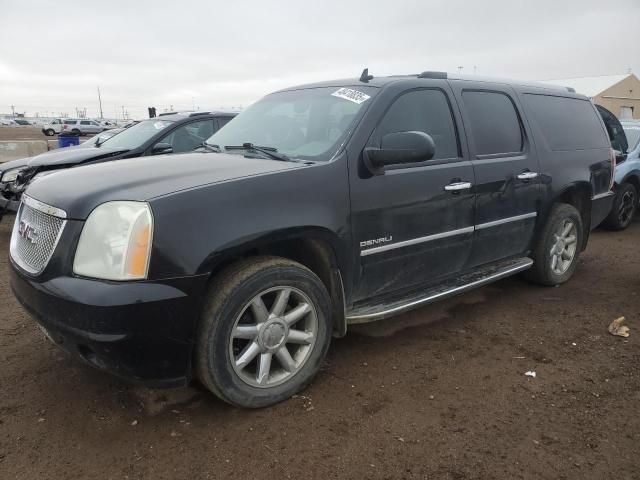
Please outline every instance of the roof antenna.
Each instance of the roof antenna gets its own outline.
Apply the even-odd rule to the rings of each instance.
[[[359,80],[360,81],[364,83],[367,83],[374,78],[373,75],[369,75],[368,70],[368,68],[365,68],[362,72],[362,73]]]

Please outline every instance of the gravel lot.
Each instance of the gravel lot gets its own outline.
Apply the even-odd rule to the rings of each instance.
[[[252,412],[229,407],[200,390],[152,391],[137,389],[71,359],[48,343],[11,294],[7,279],[7,257],[0,257],[0,479],[140,478],[161,479],[253,478],[442,479],[639,479],[640,407],[640,304],[638,296],[640,264],[640,221],[627,230],[619,233],[596,231],[573,280],[558,288],[541,288],[513,278],[403,316],[352,330],[346,338],[334,341],[324,370],[303,394],[272,408]],[[608,335],[607,324],[620,315],[625,315],[632,334],[628,339]],[[0,250],[7,251],[11,217],[0,223]],[[523,375],[528,369],[538,373],[535,379]]]

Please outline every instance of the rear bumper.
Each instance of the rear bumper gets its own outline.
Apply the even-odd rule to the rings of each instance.
[[[39,283],[25,275],[11,262],[11,287],[19,302],[46,331],[49,337],[62,349],[91,365],[133,382],[155,387],[167,387],[185,385],[191,378],[191,356],[195,328],[199,310],[199,300],[206,284],[206,276],[184,278],[163,283],[138,282],[122,283],[108,282],[70,277],[58,277]]]
[[[591,229],[597,228],[607,216],[611,210],[615,195],[616,194],[612,191],[611,191],[592,197],[591,214]]]

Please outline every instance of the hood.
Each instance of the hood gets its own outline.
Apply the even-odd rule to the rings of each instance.
[[[14,168],[23,167],[27,165],[28,163],[33,157],[27,157],[25,158],[17,159],[1,163],[0,164],[0,171],[3,172]]]
[[[260,158],[247,158],[240,154],[210,153],[195,153],[142,157],[89,165],[66,170],[34,180],[28,188],[26,194],[36,199],[66,211],[69,218],[84,219],[95,207],[104,202],[116,200],[131,200],[144,201],[188,189],[259,175],[302,168],[306,168],[304,164]]]
[[[602,118],[609,136],[612,148],[622,153],[626,153],[629,147],[625,132],[620,122],[616,116],[606,108],[596,104],[596,107]]]
[[[27,165],[30,167],[42,167],[72,165],[88,161],[112,156],[118,153],[122,153],[123,149],[111,149],[103,147],[91,147],[79,148],[77,147],[66,147],[46,152],[31,158]]]

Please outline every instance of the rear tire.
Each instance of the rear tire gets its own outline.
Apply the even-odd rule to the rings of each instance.
[[[82,134],[80,130],[76,129],[72,129],[72,131],[71,132],[76,135],[81,136]]]
[[[524,275],[530,280],[543,285],[553,286],[561,284],[569,280],[576,270],[583,239],[583,228],[581,216],[577,209],[569,204],[560,203],[553,206],[545,226],[532,253],[534,264]]]
[[[623,183],[617,190],[612,206],[611,211],[602,224],[603,227],[610,230],[625,230],[630,224],[638,207],[638,192],[635,186],[629,183]]]
[[[233,265],[212,281],[200,321],[194,359],[198,378],[209,390],[228,403],[245,408],[260,408],[283,401],[302,389],[309,383],[318,371],[329,347],[332,329],[330,297],[323,283],[313,272],[297,262],[278,257],[254,257]]]

